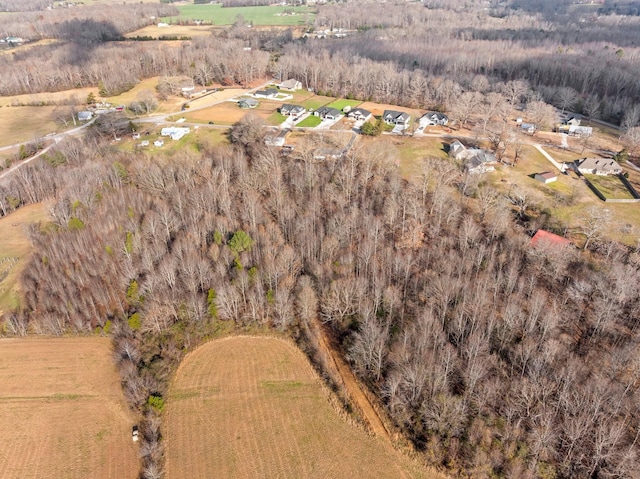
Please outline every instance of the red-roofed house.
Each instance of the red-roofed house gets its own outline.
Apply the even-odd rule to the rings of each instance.
[[[571,245],[571,241],[566,238],[560,236],[550,232],[540,229],[535,234],[532,238],[530,242],[531,246],[536,247],[541,246],[545,246],[566,247]]]

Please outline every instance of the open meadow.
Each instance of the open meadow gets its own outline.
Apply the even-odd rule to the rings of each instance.
[[[31,244],[26,235],[26,229],[30,224],[46,221],[48,217],[46,204],[38,203],[23,207],[5,217],[0,218],[0,313],[19,306],[19,288],[18,279],[27,262],[31,252]]]
[[[199,478],[222,477],[245,478],[362,478],[366,477],[389,478],[434,477],[379,438],[371,437],[342,418],[331,404],[329,394],[304,355],[294,346],[284,340],[262,337],[232,337],[207,343],[187,356],[176,373],[168,394],[165,424],[165,435],[167,455],[167,478]]]
[[[255,25],[280,26],[297,25],[312,23],[315,18],[315,13],[309,7],[269,6],[239,7],[227,7],[223,8],[221,4],[186,4],[177,6],[180,13],[178,17],[170,17],[162,20],[170,22],[172,21],[199,20],[210,22],[214,25],[233,25],[239,16],[243,17],[246,23],[251,23]]]
[[[111,343],[108,338],[28,338],[0,339],[0,433],[0,478],[32,478],[36,479],[83,478],[135,478],[139,469],[137,445],[131,439],[132,417],[121,394],[120,383],[111,358]]]
[[[245,116],[249,114],[255,115],[264,119],[268,118],[280,107],[281,103],[277,102],[261,100],[258,106],[252,109],[241,109],[236,102],[228,101],[215,105],[211,107],[192,112],[185,112],[184,116],[188,122],[205,123],[212,121],[216,124],[225,125],[232,125],[237,122]]]

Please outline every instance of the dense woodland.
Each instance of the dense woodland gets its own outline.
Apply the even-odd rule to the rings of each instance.
[[[296,338],[322,370],[322,359],[314,355],[319,324],[330,332],[357,373],[378,398],[396,427],[410,440],[424,461],[464,477],[640,477],[639,435],[640,326],[638,252],[598,238],[601,223],[584,232],[592,247],[585,251],[529,246],[527,205],[470,181],[452,162],[426,159],[420,177],[403,181],[388,150],[361,148],[340,159],[319,162],[304,147],[285,159],[263,145],[263,125],[250,115],[230,131],[231,147],[213,147],[204,141],[169,158],[120,151],[102,139],[100,128],[123,123],[107,116],[82,139],[67,140],[0,183],[0,215],[27,204],[50,200],[52,224],[28,231],[36,253],[20,278],[24,299],[21,309],[1,318],[7,334],[110,334],[126,398],[144,417],[142,431],[143,478],[162,478],[163,448],[160,410],[168,379],[184,353],[226,325],[272,327]],[[291,32],[250,32],[237,26],[218,36],[196,38],[180,46],[157,42],[108,41],[104,36],[61,42],[1,56],[0,93],[6,94],[100,85],[105,94],[123,91],[144,77],[161,76],[159,96],[180,87],[178,75],[189,75],[198,83],[248,84],[269,74],[280,78],[295,77],[318,92],[448,111],[462,123],[478,108],[498,119],[506,106],[527,102],[527,112],[551,124],[545,102],[635,127],[640,117],[636,18],[609,15],[587,23],[561,24],[567,17],[525,12],[522,8],[458,11],[435,1],[424,4],[320,5],[316,26],[354,29],[358,32],[341,40],[295,39]],[[119,19],[104,31],[120,35],[144,25],[143,16]],[[100,23],[101,18],[87,16],[78,21]]]
[[[26,203],[56,198],[51,210],[53,225],[43,231],[35,227],[29,232],[37,253],[21,277],[25,298],[22,311],[7,316],[5,327],[15,334],[104,331],[113,334],[125,392],[132,405],[146,412],[144,455],[146,478],[162,467],[161,427],[148,398],[162,398],[170,372],[185,350],[196,345],[217,324],[264,325],[290,332],[312,351],[315,321],[328,327],[359,374],[376,393],[399,429],[414,443],[427,462],[476,477],[634,477],[640,469],[637,439],[640,432],[637,381],[640,376],[637,254],[612,244],[605,258],[550,248],[532,249],[507,200],[482,187],[462,188],[463,178],[455,166],[440,160],[425,160],[422,177],[410,182],[403,181],[385,152],[362,150],[336,161],[316,162],[311,153],[283,159],[263,146],[261,125],[249,117],[230,132],[235,146],[215,149],[202,143],[199,154],[185,152],[168,160],[114,151],[98,139],[85,142],[70,140],[38,164],[19,170],[2,195]]]

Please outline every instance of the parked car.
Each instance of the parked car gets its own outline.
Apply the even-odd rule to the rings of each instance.
[[[132,429],[132,439],[135,443],[136,442],[139,440],[139,430],[137,425],[134,425]]]

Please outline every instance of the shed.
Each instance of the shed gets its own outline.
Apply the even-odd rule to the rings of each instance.
[[[537,173],[534,175],[534,179],[546,184],[552,182],[557,181],[557,176],[556,174],[552,172],[546,171],[547,172]]]
[[[93,115],[91,111],[79,111],[77,115],[79,121],[89,121],[92,117]]]

